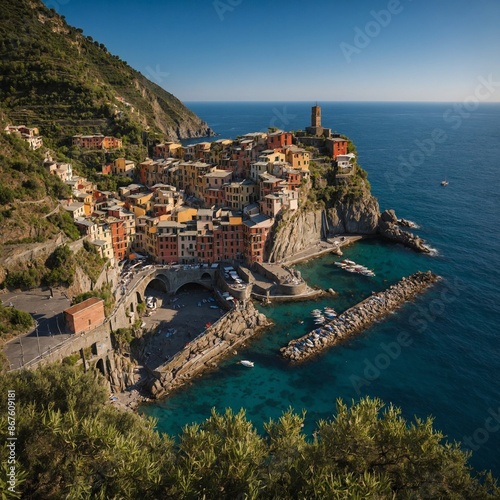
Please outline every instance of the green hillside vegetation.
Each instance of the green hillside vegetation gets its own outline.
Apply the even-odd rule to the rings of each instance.
[[[93,370],[83,373],[81,367],[59,365],[0,375],[0,388],[16,391],[16,468],[19,497],[36,499],[59,498],[118,498],[211,499],[374,498],[426,499],[431,498],[462,498],[475,499],[498,498],[500,492],[489,475],[476,476],[467,463],[467,457],[457,445],[444,442],[442,434],[432,428],[432,420],[405,422],[399,409],[368,398],[350,406],[338,401],[335,418],[318,422],[313,439],[303,433],[305,415],[287,411],[276,421],[267,422],[263,436],[258,433],[243,411],[219,414],[214,411],[205,422],[186,426],[176,441],[155,431],[153,421],[105,405],[108,396],[102,378]],[[7,411],[0,414],[0,436],[6,443]],[[0,474],[0,491],[6,492],[5,467]],[[4,445],[0,450],[0,459],[4,465],[9,451]]]
[[[195,136],[208,131],[208,126],[173,96],[132,68],[118,57],[109,53],[105,46],[84,35],[80,29],[69,26],[53,9],[49,9],[39,0],[20,0],[16,2],[0,0],[1,17],[0,24],[0,103],[14,122],[39,127],[42,135],[53,145],[71,146],[70,136],[77,133],[98,132],[123,138],[125,143],[142,144],[144,130],[149,130],[152,138],[188,136]],[[130,104],[118,101],[117,96]]]
[[[102,259],[92,245],[88,244],[75,254],[71,250],[68,245],[65,244],[58,247],[45,259],[38,259],[26,262],[19,266],[15,269],[7,271],[5,279],[0,285],[5,288],[26,290],[41,286],[62,286],[67,287],[73,284],[77,265],[88,275],[91,281],[95,282],[106,264],[105,259]]]
[[[103,299],[104,305],[105,315],[109,316],[112,311],[115,304],[115,298],[110,285],[106,284],[99,289],[95,289],[87,292],[82,293],[78,295],[73,298],[72,305],[77,304],[92,297]]]
[[[15,334],[26,331],[34,325],[32,316],[28,313],[19,310],[2,303],[0,303],[0,339],[3,340],[7,338],[12,334]]]

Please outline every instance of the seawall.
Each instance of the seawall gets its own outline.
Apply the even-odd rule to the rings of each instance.
[[[302,361],[347,338],[364,330],[380,319],[397,309],[407,301],[411,300],[417,295],[425,290],[440,278],[431,271],[424,272],[418,272],[408,277],[404,277],[397,283],[391,286],[387,290],[374,294],[341,314],[332,320],[317,328],[299,339],[293,340],[280,350],[283,356],[295,362]]]
[[[183,385],[202,372],[215,367],[217,362],[223,357],[253,336],[271,324],[265,315],[258,312],[249,300],[244,306],[234,308],[197,338],[192,341],[180,352],[167,362],[152,373],[153,377],[148,388],[153,397],[158,398]]]

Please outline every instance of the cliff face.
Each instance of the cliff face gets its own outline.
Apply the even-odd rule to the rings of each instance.
[[[41,0],[19,0],[15,2],[0,0],[0,10],[2,14],[0,22],[0,104],[14,122],[38,127],[43,136],[59,141],[63,135],[100,132],[106,135],[130,135],[132,145],[140,141],[140,132],[145,129],[173,140],[210,135],[211,131],[206,123],[184,106],[180,100],[114,55],[102,44],[83,34],[81,29],[68,25],[65,20],[52,9],[47,8]]]
[[[363,196],[353,199],[345,196],[333,205],[335,206],[326,209],[308,210],[303,209],[291,214],[285,214],[274,230],[267,249],[267,255],[270,261],[278,261],[292,256],[314,245],[323,238],[331,237],[337,234],[376,234],[380,215],[378,201],[370,194],[366,192]]]

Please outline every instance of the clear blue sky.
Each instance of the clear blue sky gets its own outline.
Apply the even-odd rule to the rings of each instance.
[[[68,23],[80,28],[142,73],[184,101],[224,100],[308,100],[331,101],[354,100],[461,101],[473,95],[481,77],[500,83],[500,0],[325,0],[92,0],[45,0],[46,4],[65,16]],[[500,101],[500,85],[490,87],[489,101]],[[381,17],[373,15],[382,11]]]

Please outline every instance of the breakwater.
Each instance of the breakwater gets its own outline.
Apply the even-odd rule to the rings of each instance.
[[[280,350],[283,356],[293,361],[302,361],[318,353],[324,349],[366,329],[376,321],[397,309],[405,302],[412,299],[435,282],[439,277],[430,271],[425,272],[418,272],[408,277],[404,277],[397,283],[390,286],[387,290],[374,294],[306,335],[290,342]]]
[[[190,381],[193,377],[217,366],[217,362],[223,357],[232,352],[247,340],[271,324],[264,314],[259,313],[250,301],[233,309],[203,333],[191,342],[181,351],[154,372],[152,378],[147,385],[150,393],[154,398],[159,398]]]

